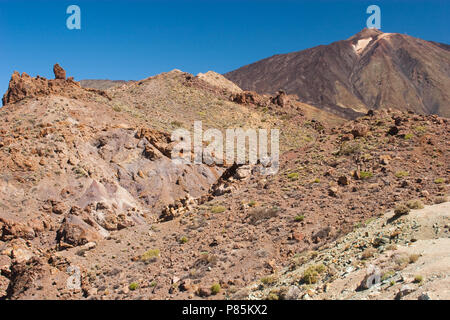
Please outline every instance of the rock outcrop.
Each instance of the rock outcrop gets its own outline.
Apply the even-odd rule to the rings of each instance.
[[[54,65],[55,80],[49,80],[43,77],[37,76],[33,78],[26,73],[25,72],[21,74],[16,71],[12,74],[7,92],[3,95],[2,102],[3,105],[12,104],[20,101],[26,98],[42,96],[53,94],[69,97],[86,98],[91,93],[99,94],[108,98],[107,94],[101,90],[82,88],[79,83],[73,80],[73,77],[66,78],[65,70],[57,64]]]
[[[56,79],[66,80],[66,72],[58,63],[54,65],[53,70],[55,76],[55,80]]]

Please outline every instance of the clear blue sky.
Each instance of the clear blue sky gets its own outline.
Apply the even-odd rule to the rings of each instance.
[[[306,1],[260,0],[205,0],[139,1],[128,0],[104,1],[62,0],[46,1],[0,0],[0,96],[5,92],[11,74],[14,70],[52,78],[52,65],[58,61],[67,71],[68,76],[74,76],[76,80],[97,78],[116,79],[140,79],[177,68],[194,74],[211,70],[223,73],[274,54],[291,52],[347,38],[361,30],[365,25],[367,19],[366,8],[372,4],[380,5],[382,16],[382,31],[405,33],[428,40],[450,43],[450,0],[399,1],[331,0],[327,1],[313,0]],[[76,3],[81,9],[81,30],[67,30],[66,25],[66,7]]]

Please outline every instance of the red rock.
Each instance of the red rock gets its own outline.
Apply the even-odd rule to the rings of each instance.
[[[54,65],[53,70],[55,77],[55,79],[60,79],[65,80],[66,78],[66,72],[58,63]]]

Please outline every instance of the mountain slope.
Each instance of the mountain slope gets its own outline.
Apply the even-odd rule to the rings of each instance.
[[[370,109],[393,108],[404,111],[412,111],[423,114],[435,114],[450,117],[450,92],[450,53],[447,45],[426,41],[401,34],[385,33],[371,29],[365,29],[348,39],[297,52],[273,56],[225,74],[227,78],[245,90],[253,90],[260,93],[272,93],[284,88],[289,94],[296,94],[301,101],[346,117],[351,118]]]

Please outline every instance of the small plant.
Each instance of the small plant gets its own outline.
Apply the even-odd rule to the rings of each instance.
[[[395,280],[391,280],[390,282],[390,286],[394,286],[396,283],[396,281]]]
[[[139,288],[139,284],[136,282],[132,282],[131,284],[130,282],[129,289],[129,290],[134,291],[138,289]]]
[[[409,172],[405,171],[399,171],[395,173],[395,175],[397,178],[401,178],[409,176]]]
[[[183,124],[181,122],[177,121],[172,121],[171,124],[173,127],[178,127],[176,128],[181,127],[182,127]]]
[[[287,178],[291,180],[298,180],[299,178],[299,174],[296,172],[291,173],[287,174]]]
[[[179,241],[181,244],[184,244],[188,242],[188,238],[184,236],[180,238]]]
[[[424,280],[423,278],[424,277],[420,275],[416,275],[414,278],[414,283],[422,284]]]
[[[402,216],[405,215],[406,215],[412,210],[405,205],[401,204],[402,205],[398,205],[394,210],[394,213],[396,217]]]
[[[414,129],[416,133],[416,134],[420,135],[424,135],[422,134],[426,133],[427,129],[425,126],[416,126]]]
[[[250,221],[250,223],[254,224],[261,220],[268,219],[272,218],[277,216],[280,209],[277,207],[274,207],[270,208],[260,208],[252,209],[250,213],[248,214]]]
[[[414,134],[410,133],[406,134],[405,133],[404,139],[407,140],[408,140],[414,137]]]
[[[444,178],[438,178],[434,180],[434,183],[437,184],[442,184],[446,181],[445,180]]]
[[[274,292],[270,292],[267,297],[267,300],[279,300],[279,298],[278,294]]]
[[[409,263],[411,264],[417,262],[417,260],[418,260],[420,256],[417,254],[411,254],[409,257]]]
[[[434,201],[435,204],[439,204],[443,203],[448,202],[448,198],[444,196],[439,196],[441,197],[436,197]]]
[[[222,206],[218,205],[220,206],[215,206],[211,208],[211,212],[214,213],[221,213],[227,210],[226,209],[224,206]]]
[[[297,222],[300,222],[304,220],[305,218],[305,216],[303,215],[298,215],[293,219]]]
[[[380,280],[383,281],[384,281],[390,278],[395,275],[395,271],[391,270],[389,271],[388,271],[384,273],[382,274],[384,275],[382,275]]]
[[[160,254],[160,250],[158,249],[153,249],[146,251],[143,255],[142,253],[140,260],[144,262],[152,261],[157,259],[158,258]]]
[[[374,248],[369,248],[365,250],[362,254],[362,259],[366,260],[374,256],[374,255],[376,251]]]
[[[114,105],[113,104],[112,109],[117,112],[121,112],[122,110],[122,108],[118,105]]]
[[[276,280],[275,277],[271,276],[269,276],[261,278],[261,283],[263,283],[265,285],[269,285],[274,284]]]
[[[257,204],[257,202],[253,200],[249,202],[248,205],[250,207],[255,207]]]
[[[423,203],[419,200],[411,200],[407,202],[406,206],[411,209],[423,209],[424,207]]]
[[[325,266],[321,264],[319,265],[314,265],[307,268],[303,273],[302,279],[304,283],[311,284],[317,283],[320,277],[320,274],[324,272],[326,268],[325,267]]]
[[[363,148],[362,144],[359,142],[354,141],[350,141],[342,144],[338,153],[340,155],[349,155],[361,152]]]
[[[373,173],[371,172],[365,171],[361,171],[360,174],[361,179],[368,179],[372,177],[373,177]]]
[[[319,178],[315,178],[312,182],[313,183],[317,183],[315,184],[320,183],[320,179]]]
[[[211,291],[213,295],[214,295],[218,294],[221,290],[221,288],[220,284],[216,283],[211,286]]]

